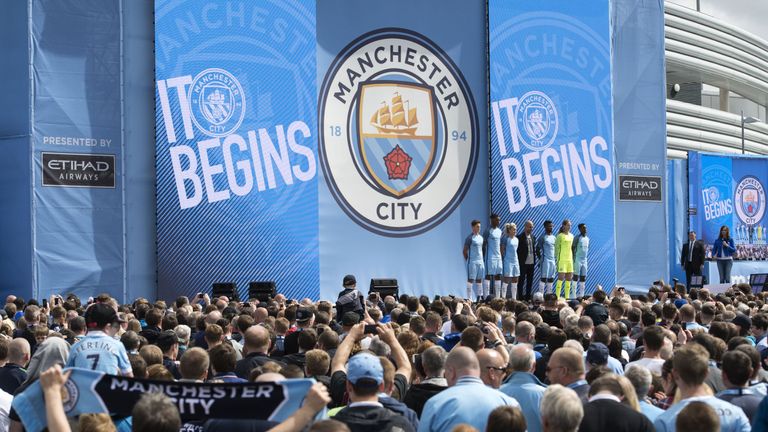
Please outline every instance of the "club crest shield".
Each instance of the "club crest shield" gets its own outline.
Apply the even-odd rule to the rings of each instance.
[[[361,85],[358,108],[359,147],[366,173],[383,192],[395,197],[401,197],[418,188],[429,172],[435,159],[435,125],[433,96],[431,88],[416,84],[392,82],[370,82]]]
[[[232,103],[233,97],[230,89],[223,85],[212,84],[203,88],[200,94],[201,101],[200,102],[201,110],[204,117],[213,124],[222,124],[231,118],[233,112],[232,107]]]
[[[442,48],[421,34],[402,28],[382,28],[360,35],[339,52],[328,69],[319,92],[319,138],[318,149],[320,164],[329,191],[341,209],[355,222],[367,230],[387,237],[408,237],[427,232],[441,223],[458,207],[472,182],[479,155],[479,130],[475,102],[464,76]]]
[[[217,68],[210,68],[204,70],[196,76],[189,88],[187,97],[190,103],[191,117],[193,122],[201,132],[207,135],[220,137],[225,136],[236,130],[242,124],[245,113],[245,102],[243,88],[235,76],[225,70]]]
[[[766,206],[766,196],[764,188],[759,179],[753,176],[745,176],[737,185],[735,190],[736,212],[740,220],[748,226],[759,224],[764,217]]]

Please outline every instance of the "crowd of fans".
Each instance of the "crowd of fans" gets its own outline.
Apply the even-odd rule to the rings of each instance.
[[[452,296],[428,297],[366,295],[357,290],[354,276],[347,276],[336,302],[288,299],[280,294],[268,300],[239,302],[200,294],[192,299],[180,297],[172,303],[141,299],[124,306],[104,294],[84,304],[75,296],[49,298],[46,306],[9,295],[0,317],[0,430],[24,430],[17,414],[10,406],[14,396],[39,380],[45,396],[49,431],[71,430],[210,431],[507,431],[768,431],[768,301],[752,294],[750,286],[735,286],[723,294],[660,284],[634,299],[617,288],[609,294],[599,288],[591,296],[569,301],[538,292],[530,302],[490,297],[479,303]],[[145,394],[127,418],[94,413],[67,420],[62,409],[61,391],[68,377],[61,368],[71,366],[138,378],[202,382],[279,382],[286,379],[311,378],[317,381],[307,393],[303,407],[282,423],[260,420],[209,419],[197,422],[182,422],[175,404],[162,394]]]

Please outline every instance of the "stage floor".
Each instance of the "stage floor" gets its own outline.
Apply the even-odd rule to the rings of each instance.
[[[749,275],[756,273],[768,273],[768,261],[734,260],[731,272],[731,283],[744,282],[749,283]],[[704,275],[707,276],[708,283],[717,284],[719,281],[719,274],[716,261],[706,261],[704,268]]]

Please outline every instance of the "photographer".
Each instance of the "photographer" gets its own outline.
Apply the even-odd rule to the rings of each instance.
[[[379,324],[375,326],[368,326],[364,323],[359,323],[351,327],[347,335],[338,347],[331,363],[331,396],[335,406],[343,405],[347,402],[346,391],[347,374],[346,365],[354,346],[369,335],[377,334],[381,340],[391,348],[391,359],[396,366],[392,392],[398,400],[404,396],[408,387],[412,369],[411,365],[404,350],[397,340],[395,333],[390,325]],[[371,333],[366,334],[366,327]]]

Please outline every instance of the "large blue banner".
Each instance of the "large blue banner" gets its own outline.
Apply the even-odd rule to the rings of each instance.
[[[556,230],[564,219],[570,219],[574,228],[580,223],[586,223],[590,241],[588,261],[587,293],[592,291],[598,283],[609,288],[615,280],[614,210],[611,71],[609,18],[609,0],[582,2],[559,0],[544,2],[512,2],[504,0],[490,0],[489,5],[492,207],[501,217],[502,223],[513,222],[521,228],[526,220],[534,221],[536,237],[543,234],[542,222],[548,219],[553,221]]]
[[[710,257],[714,241],[718,238],[722,226],[729,227],[730,235],[735,241],[738,250],[737,259],[768,259],[768,247],[766,226],[768,222],[766,215],[766,195],[765,188],[768,183],[768,159],[759,157],[730,156],[698,153],[690,152],[689,157],[689,173],[690,226],[707,245],[707,256]]]
[[[625,286],[629,292],[645,293],[650,283],[667,275],[667,248],[668,230],[665,212],[663,187],[666,183],[666,87],[664,9],[663,0],[611,0],[612,63],[614,114],[614,139],[617,193],[615,224],[617,233],[616,250],[617,283]]]
[[[421,294],[464,294],[466,272],[461,252],[472,219],[486,220],[488,212],[487,176],[485,3],[450,0],[367,2],[343,0],[324,0],[318,3],[317,31],[319,100],[319,151],[323,180],[319,183],[321,297],[335,298],[345,273],[355,273],[360,285],[366,285],[370,278],[398,278],[402,292]]]
[[[121,16],[119,0],[40,0],[31,2],[31,25],[33,82],[32,127],[34,199],[32,212],[34,263],[33,284],[39,289],[34,293],[37,298],[46,298],[53,293],[73,292],[86,297],[102,291],[124,299],[124,260],[121,108]]]
[[[183,294],[190,295],[209,288],[212,282],[236,282],[242,294],[250,281],[272,280],[285,295],[318,297],[317,171],[316,140],[315,2],[295,0],[212,2],[203,0],[173,1],[155,1],[156,75],[158,296],[168,298]]]

